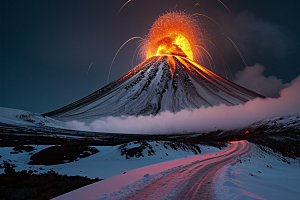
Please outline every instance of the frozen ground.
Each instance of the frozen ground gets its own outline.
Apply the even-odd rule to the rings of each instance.
[[[96,178],[105,179],[115,175],[123,173],[127,171],[153,164],[159,163],[192,156],[196,155],[194,149],[188,146],[176,147],[177,150],[171,147],[169,142],[148,142],[153,151],[152,155],[149,155],[149,146],[142,150],[141,154],[131,157],[125,154],[121,156],[121,149],[129,150],[141,146],[141,144],[136,142],[130,142],[124,146],[120,145],[112,146],[95,146],[100,152],[97,153],[85,158],[77,159],[75,161],[68,163],[44,166],[46,165],[29,165],[30,158],[33,154],[54,145],[29,145],[37,149],[30,152],[23,151],[22,153],[14,153],[13,147],[0,147],[0,164],[7,162],[16,166],[14,169],[17,171],[26,170],[32,170],[35,174],[44,173],[50,170],[52,170],[61,174],[66,174],[70,176],[78,175],[82,176],[86,176],[90,178]],[[199,145],[202,154],[212,153],[222,151],[217,148],[208,146]],[[4,173],[4,169],[0,169],[0,173]]]
[[[270,155],[258,148],[257,146],[253,145],[253,153],[246,157],[240,160],[237,164],[224,167],[220,172],[215,183],[215,189],[216,199],[224,200],[227,199],[243,200],[252,199],[266,199],[279,200],[286,199],[293,200],[300,199],[300,161],[286,158],[288,162],[283,162],[276,154]]]

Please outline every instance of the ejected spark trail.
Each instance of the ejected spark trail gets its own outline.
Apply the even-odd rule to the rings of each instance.
[[[230,41],[233,45],[240,56],[245,66],[246,68],[247,66],[247,64],[243,55],[237,46],[230,37],[224,34]]]
[[[220,0],[217,1],[219,2],[226,8],[230,15],[232,15],[230,11],[226,5]]]
[[[202,16],[206,18],[207,18],[212,21],[221,29],[222,29],[220,26],[215,20],[208,16],[203,14],[197,13],[196,13],[191,16]]]
[[[234,46],[236,50],[240,56],[245,65],[246,69],[248,69],[247,66],[247,64],[243,55],[237,46],[233,41],[231,38],[224,34],[231,42]],[[257,91],[257,86],[255,82],[254,82],[252,77],[250,73],[249,72],[249,77],[250,75],[251,80],[253,83]]]
[[[118,15],[121,11],[128,3],[132,1],[133,0],[128,0],[120,9],[117,14]]]
[[[211,67],[211,68],[216,66],[215,65],[215,64],[213,59],[210,53],[204,48],[202,46],[196,45],[197,47],[202,49],[206,54],[208,57],[208,61]],[[211,64],[210,59],[212,61],[213,65]]]
[[[93,62],[89,65],[89,67],[87,73],[88,75],[91,65],[92,67]]]
[[[124,43],[123,43],[116,53],[114,57],[110,66],[109,72],[108,75],[107,84],[109,82],[109,78],[112,66],[117,55],[124,45],[125,45],[129,42],[134,39],[143,39],[140,37],[133,37],[129,39]]]
[[[219,2],[224,6],[229,13],[231,15],[232,15],[229,9],[226,5],[226,4],[221,1],[222,0],[216,0]],[[129,0],[124,4],[123,5],[120,9],[117,14],[118,15],[121,11],[128,3],[132,1],[133,0]],[[195,6],[199,6],[199,3],[196,3]],[[175,9],[177,6],[177,4],[174,8],[174,11]]]

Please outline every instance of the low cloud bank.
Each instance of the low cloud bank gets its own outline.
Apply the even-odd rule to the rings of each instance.
[[[184,110],[174,113],[167,111],[155,116],[137,116],[107,117],[96,120],[88,124],[84,122],[74,121],[67,122],[67,126],[71,129],[87,131],[119,133],[150,134],[159,134],[178,133],[193,132],[210,131],[218,129],[231,129],[241,127],[262,119],[275,116],[300,114],[300,76],[299,76],[291,82],[288,87],[281,90],[279,98],[269,98],[263,99],[257,98],[242,105],[231,106],[227,106],[223,104],[214,107],[202,108],[191,110]]]

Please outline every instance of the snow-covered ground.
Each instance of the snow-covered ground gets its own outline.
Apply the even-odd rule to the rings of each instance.
[[[299,182],[300,184],[300,167],[299,160],[286,159],[290,162],[283,162],[278,156],[268,154],[261,150],[256,145],[252,144],[253,148],[252,153],[248,156],[239,158],[235,164],[224,167],[219,173],[215,180],[214,186],[216,199],[276,199],[299,199],[300,195]],[[193,165],[198,162],[202,163],[202,160],[210,160],[221,152],[217,153],[191,157],[183,159],[166,162],[154,165],[147,166],[114,176],[106,180],[84,187],[56,198],[60,200],[72,198],[73,199],[79,199],[84,196],[88,199],[118,199],[138,193],[139,197],[142,188],[147,189],[151,188],[151,184],[156,184],[160,180],[167,179],[161,183],[161,187],[167,184],[172,186],[172,180],[184,178],[176,176],[184,176],[188,179],[187,175],[197,168],[201,167],[202,165],[195,167],[191,171],[184,168],[184,166]],[[166,196],[162,195],[167,191],[155,190],[155,194],[158,199],[171,198],[177,195],[178,191],[168,192]],[[169,182],[166,176],[172,178]],[[181,175],[187,173],[186,175]]]
[[[253,152],[248,156],[240,160],[241,161],[234,165],[230,165],[223,168],[216,179],[215,188],[216,199],[224,200],[227,199],[243,200],[250,199],[266,199],[279,200],[286,199],[293,200],[300,199],[300,161],[286,158],[288,162],[284,162],[277,156],[268,154],[257,147],[258,146],[253,145]]]
[[[248,142],[243,141],[230,144],[228,148],[223,151],[180,159],[170,161],[147,166],[126,172],[96,183],[84,187],[60,196],[54,199],[60,200],[73,199],[84,199],[88,200],[99,199],[122,199],[126,198],[133,199],[171,199],[175,197],[178,199],[190,199],[190,192],[192,196],[195,200],[194,192],[201,195],[202,190],[198,191],[199,186],[203,185],[211,187],[211,180],[206,180],[205,184],[200,177],[204,176],[204,180],[208,176],[214,176],[219,169],[220,166],[214,164],[217,163],[223,165],[224,162],[234,162],[241,154],[249,152],[252,149]],[[216,172],[212,174],[207,173],[209,169]],[[197,187],[196,191],[191,191],[189,191]],[[190,182],[194,186],[190,188]],[[213,191],[208,188],[206,186],[206,190]]]
[[[44,166],[45,165],[29,165],[30,158],[33,154],[54,145],[29,145],[37,149],[30,152],[14,153],[13,147],[0,147],[0,164],[7,162],[15,165],[15,171],[28,170],[33,170],[37,174],[46,172],[52,170],[61,174],[86,176],[90,178],[95,178],[106,179],[112,177],[116,177],[112,181],[123,183],[127,181],[128,183],[143,184],[149,179],[158,178],[163,175],[159,172],[170,173],[178,169],[178,159],[187,158],[186,162],[194,162],[196,158],[192,151],[178,148],[177,150],[171,148],[163,142],[152,142],[148,142],[156,153],[152,155],[148,155],[148,147],[142,151],[143,156],[139,157],[130,157],[130,159],[126,159],[126,155],[121,155],[120,148],[123,145],[111,146],[100,146],[94,147],[101,151],[86,158],[82,158],[70,163]],[[300,165],[299,160],[285,159],[289,162],[284,162],[278,156],[266,153],[252,143],[253,152],[248,156],[241,158],[236,164],[227,166],[222,169],[215,180],[215,198],[218,199],[277,199],[299,199],[300,195],[300,190],[299,186],[300,180]],[[202,155],[206,156],[206,154],[219,152],[222,151],[214,147],[204,146],[199,145]],[[141,143],[131,142],[126,145],[127,149],[138,147]],[[138,169],[142,171],[136,176],[130,176],[130,170]],[[0,173],[4,173],[3,167]],[[155,173],[157,177],[152,177]],[[161,163],[158,165],[154,164]]]
[[[54,145],[30,145],[37,149],[30,152],[22,151],[24,152],[15,154],[10,152],[14,152],[13,147],[0,147],[0,164],[7,162],[16,165],[15,169],[16,171],[27,170],[36,170],[35,173],[44,173],[52,170],[61,174],[65,174],[71,176],[79,175],[82,176],[86,176],[90,178],[96,178],[105,179],[115,175],[123,173],[130,170],[154,164],[173,160],[193,156],[196,154],[190,149],[179,148],[176,150],[172,148],[164,142],[148,142],[156,153],[152,155],[148,155],[149,148],[145,148],[142,152],[143,156],[139,157],[130,157],[130,159],[126,159],[126,155],[121,155],[119,148],[122,145],[110,146],[95,146],[100,152],[97,153],[85,158],[78,159],[72,162],[68,163],[44,166],[46,165],[29,165],[30,158],[33,154]],[[222,151],[217,148],[208,146],[199,145],[202,154],[205,154]],[[127,150],[140,146],[140,143],[131,142],[126,145]],[[4,173],[4,169],[0,169],[0,173]]]

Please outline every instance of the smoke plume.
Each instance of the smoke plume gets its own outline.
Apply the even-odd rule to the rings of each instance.
[[[132,116],[110,117],[101,118],[90,123],[75,121],[67,122],[67,126],[71,129],[100,132],[120,133],[143,134],[161,134],[176,133],[195,132],[210,131],[220,129],[232,129],[242,127],[263,119],[269,117],[300,114],[300,76],[293,80],[288,86],[273,76],[267,78],[262,76],[263,66],[258,64],[245,70],[237,74],[237,82],[243,82],[248,83],[243,78],[247,70],[252,74],[253,81],[255,81],[259,88],[266,87],[261,91],[273,90],[271,97],[274,91],[284,88],[279,92],[280,96],[277,98],[272,98],[268,97],[264,99],[257,98],[246,103],[234,106],[227,106],[223,104],[216,106],[191,110],[183,110],[176,113],[172,113],[168,111],[163,112],[155,116]],[[272,90],[272,84],[275,88]],[[267,86],[262,85],[267,84]]]

